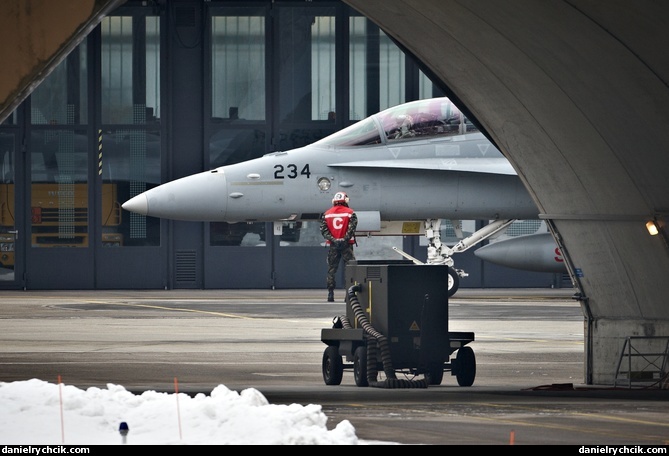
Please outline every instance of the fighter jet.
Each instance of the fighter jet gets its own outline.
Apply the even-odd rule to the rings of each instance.
[[[449,295],[454,294],[466,272],[455,268],[453,256],[504,230],[515,220],[538,219],[538,209],[507,159],[463,114],[447,97],[410,102],[384,110],[305,147],[269,153],[261,157],[184,177],[158,186],[133,197],[121,206],[126,210],[149,216],[177,220],[211,222],[266,222],[318,220],[337,192],[343,191],[347,193],[358,216],[358,235],[424,235],[427,239],[427,263],[449,265]],[[490,220],[489,224],[452,246],[442,243],[440,237],[440,220],[452,220],[457,232],[459,224],[456,220]],[[527,248],[555,251],[555,241],[549,236],[539,243],[529,243]],[[493,253],[486,259],[503,264],[505,255]],[[523,266],[522,255],[514,257],[512,267]],[[398,254],[415,262],[419,260],[397,249]],[[525,249],[525,257],[543,258]],[[527,269],[537,268],[537,261],[533,259]],[[522,242],[513,249],[524,249]]]

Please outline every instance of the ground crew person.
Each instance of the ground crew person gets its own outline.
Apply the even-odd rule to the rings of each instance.
[[[354,235],[358,221],[357,216],[353,210],[348,206],[349,198],[345,192],[337,192],[332,200],[332,207],[321,215],[320,230],[329,248],[327,257],[328,269],[327,276],[328,302],[334,302],[334,290],[336,286],[335,276],[341,259],[344,263],[355,260],[353,245],[356,243]]]

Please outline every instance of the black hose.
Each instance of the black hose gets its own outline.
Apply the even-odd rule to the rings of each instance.
[[[390,350],[388,343],[387,337],[376,330],[369,321],[365,312],[362,308],[357,297],[357,292],[361,291],[360,284],[351,286],[348,290],[348,302],[358,324],[363,330],[366,336],[367,354],[367,379],[370,386],[384,388],[427,388],[428,384],[427,379],[416,380],[398,379],[393,368]],[[382,382],[377,381],[378,375],[377,361],[378,351],[380,351],[383,368],[386,379]],[[350,324],[347,319],[346,324]]]

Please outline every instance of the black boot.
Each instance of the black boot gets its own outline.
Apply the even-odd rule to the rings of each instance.
[[[327,301],[330,302],[334,302],[334,293],[333,289],[328,289],[328,296]]]

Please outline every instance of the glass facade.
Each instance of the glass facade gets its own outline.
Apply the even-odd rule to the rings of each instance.
[[[348,60],[337,59],[338,37],[344,37],[345,23],[336,6],[306,5],[277,6],[274,16],[259,7],[212,7],[210,22],[211,118],[217,124],[209,141],[209,167],[213,168],[255,158],[274,150],[286,150],[310,144],[371,113],[365,95],[377,89],[375,97],[385,107],[405,102],[404,54],[377,27],[371,26],[366,18],[359,16],[348,17],[349,33],[349,50],[338,48],[341,56],[349,55]],[[209,245],[214,246],[266,246],[266,233],[275,228],[262,223],[237,223],[211,222],[209,226]],[[316,222],[283,222],[276,233],[280,235],[279,247],[312,247],[325,245]],[[358,114],[338,116],[337,87],[350,87],[348,102],[354,107],[347,112]],[[374,244],[402,246],[402,237],[370,239],[370,252],[378,251]],[[269,105],[274,115],[267,123],[264,108],[267,99],[278,101]],[[271,35],[267,36],[267,24],[273,17]],[[372,59],[374,71],[366,72]]]
[[[0,281],[5,282],[15,281],[16,244],[16,239],[18,232],[16,228],[16,205],[15,201],[16,197],[15,178],[15,145],[16,141],[15,134],[11,132],[0,132],[0,246]]]
[[[88,178],[89,148],[87,129],[81,127],[89,122],[88,103],[88,61],[87,46],[85,41],[69,55],[35,90],[30,97],[30,138],[28,147],[30,151],[30,197],[31,247],[41,248],[50,247],[84,248],[89,246],[89,216],[90,207]]]
[[[175,287],[173,276],[196,277],[202,252],[216,264],[237,261],[243,248],[266,251],[276,270],[283,257],[288,264],[318,255],[325,261],[318,221],[263,223],[203,223],[199,229],[187,224],[188,235],[179,237],[174,229],[183,225],[123,211],[120,204],[154,186],[182,176],[259,157],[270,152],[291,149],[310,144],[386,108],[415,99],[445,95],[379,27],[339,1],[292,2],[288,1],[231,2],[226,0],[167,2],[130,0],[110,15],[58,65],[11,117],[0,125],[0,166],[3,194],[0,203],[0,270],[13,274],[15,241],[25,242],[27,248],[58,253],[64,265],[73,264],[72,251],[89,252],[84,268],[94,267],[104,272],[93,275],[90,286],[126,287],[143,280],[135,277],[138,272],[170,276],[145,285]],[[401,235],[369,238],[357,251],[358,259],[401,259],[391,247],[406,249],[408,240]],[[16,239],[17,225],[12,209],[16,194],[25,199],[27,236]],[[25,171],[18,172],[14,154],[17,138],[26,136]],[[146,271],[125,267],[149,257],[166,270]],[[456,242],[452,223],[443,221],[443,239]],[[175,114],[196,119],[188,128],[174,121]],[[242,274],[236,278],[234,268],[221,284],[247,280]],[[455,226],[474,229],[475,221],[455,221]],[[322,278],[311,282],[305,277],[307,287],[321,287]],[[266,281],[272,287],[275,275],[273,271]],[[477,128],[465,119],[466,131]],[[210,286],[206,283],[193,281],[194,286]]]

